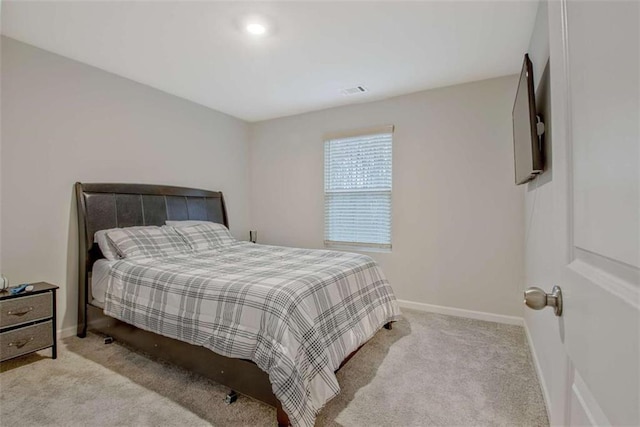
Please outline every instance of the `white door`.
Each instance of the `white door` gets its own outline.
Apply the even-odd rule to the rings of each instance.
[[[552,310],[528,311],[525,318],[549,409],[551,423],[557,425],[640,425],[640,82],[640,1],[613,1],[553,0],[548,3],[551,95],[552,144],[551,177],[530,185],[527,204],[530,210],[527,249],[527,285],[543,287],[548,293],[556,283],[563,289],[563,316],[556,319]]]

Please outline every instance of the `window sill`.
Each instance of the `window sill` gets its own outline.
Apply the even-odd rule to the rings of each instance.
[[[393,248],[385,248],[351,245],[329,244],[325,244],[324,247],[330,250],[337,250],[353,252],[362,252],[385,253],[391,253]]]

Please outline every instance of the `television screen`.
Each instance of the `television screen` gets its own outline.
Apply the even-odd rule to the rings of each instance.
[[[515,180],[516,184],[523,184],[531,180],[543,170],[543,161],[541,151],[540,143],[537,131],[537,124],[532,64],[528,55],[525,55],[524,63],[521,72],[512,114],[513,120],[514,153],[515,165]]]

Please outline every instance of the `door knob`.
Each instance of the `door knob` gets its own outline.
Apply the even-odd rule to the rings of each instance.
[[[553,307],[556,316],[562,316],[562,292],[560,287],[556,285],[553,288],[551,293],[549,294],[537,287],[529,287],[524,293],[524,303],[529,307],[536,310],[540,310],[548,306]]]

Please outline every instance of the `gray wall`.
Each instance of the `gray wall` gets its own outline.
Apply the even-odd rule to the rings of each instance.
[[[510,113],[516,86],[515,76],[426,91],[377,102],[341,107],[302,115],[251,124],[86,65],[3,37],[2,42],[2,118],[0,243],[3,271],[14,282],[45,280],[62,286],[59,301],[62,333],[72,333],[76,318],[77,278],[77,228],[72,186],[75,181],[162,183],[222,190],[226,197],[233,235],[245,239],[249,228],[258,228],[260,242],[305,247],[323,247],[323,175],[322,134],[386,124],[396,124],[394,139],[393,248],[392,253],[372,253],[385,270],[399,298],[413,302],[521,317],[521,291],[523,287],[523,193],[513,185],[513,162]]]
[[[1,77],[2,92],[1,221],[2,272],[14,282],[47,280],[62,287],[59,297],[60,327],[67,335],[76,322],[77,278],[77,235],[76,214],[72,190],[74,181],[159,183],[219,190],[224,192],[228,208],[232,233],[237,237],[246,237],[249,223],[248,160],[248,125],[240,120],[151,88],[2,36],[1,43],[2,62]]]
[[[395,124],[393,160],[393,249],[391,253],[368,253],[380,263],[400,299],[420,303],[522,317],[524,228],[523,193],[514,183],[511,113],[517,82],[516,75],[427,91],[381,101],[336,108],[253,124],[251,128],[251,160],[252,222],[262,243],[321,248],[323,243],[323,133]]]

